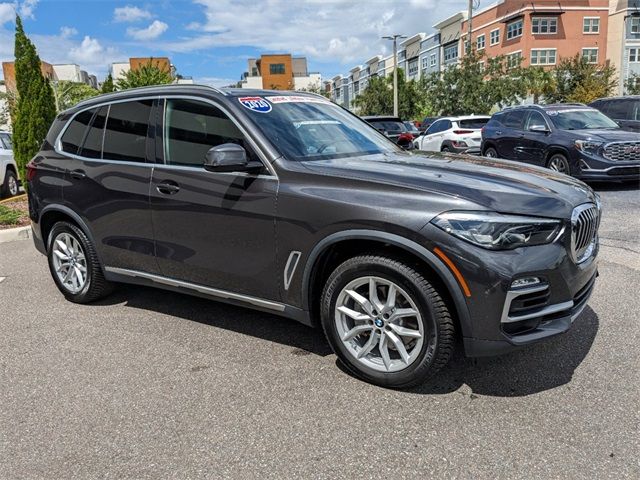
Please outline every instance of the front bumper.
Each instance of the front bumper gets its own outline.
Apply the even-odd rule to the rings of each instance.
[[[424,229],[425,236],[433,242],[432,248],[439,247],[452,261],[466,281],[470,294],[466,299],[469,322],[461,325],[466,356],[485,356],[501,354],[541,341],[566,332],[585,307],[594,287],[597,274],[597,242],[590,257],[577,265],[570,256],[570,235],[566,233],[552,244],[501,251],[492,251],[480,248],[458,239],[429,224]],[[541,281],[536,287],[512,289],[513,280],[537,276]]]
[[[581,152],[578,155],[579,173],[577,177],[584,181],[636,181],[640,180],[640,161],[634,162],[611,161],[599,156],[591,155]]]

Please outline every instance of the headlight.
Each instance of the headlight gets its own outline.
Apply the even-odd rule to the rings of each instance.
[[[580,151],[587,153],[591,153],[593,154],[597,153],[598,149],[603,145],[603,142],[599,142],[590,140],[576,140],[574,143],[576,148]]]
[[[512,215],[507,215],[491,212],[446,212],[433,219],[432,223],[446,232],[483,248],[494,250],[506,250],[520,247],[547,244],[553,242],[559,235],[562,229],[562,222],[558,220]]]

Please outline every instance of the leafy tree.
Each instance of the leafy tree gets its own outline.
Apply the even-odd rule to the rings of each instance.
[[[626,83],[626,93],[629,95],[640,95],[640,75],[636,74],[637,73],[632,73],[628,79]]]
[[[610,95],[617,84],[615,68],[608,65],[602,65],[590,63],[579,54],[574,57],[562,59],[553,72],[556,88],[545,97],[551,103],[573,102],[588,103],[598,98]]]
[[[153,63],[151,58],[148,63],[135,69],[131,69],[126,73],[124,77],[119,79],[116,83],[117,90],[123,90],[140,87],[167,84],[172,83],[173,79],[170,71],[163,69]]]
[[[524,89],[524,73],[519,64],[521,59],[515,64],[513,60],[509,62],[505,56],[487,58],[483,52],[474,51],[464,56],[459,65],[450,66],[443,71],[434,73],[424,79],[422,89],[427,95],[426,103],[430,105],[432,109],[431,114],[453,115],[470,114],[489,114],[495,106],[501,107],[512,104],[517,102],[521,93]]]
[[[53,90],[56,103],[56,108],[58,112],[65,110],[73,106],[83,100],[94,96],[99,93],[97,90],[86,84],[82,83],[67,81],[60,81],[54,85]]]
[[[359,96],[355,98],[353,104],[357,108],[360,115],[391,115],[393,112],[393,75],[385,77],[371,77],[366,88]],[[398,113],[401,118],[406,119],[418,118],[423,113],[424,107],[424,97],[421,93],[419,85],[413,80],[406,80],[402,69],[398,69]]]
[[[15,47],[15,69],[17,96],[15,107],[13,131],[13,145],[14,155],[20,175],[25,179],[26,165],[39,149],[56,114],[52,89],[50,84],[43,76],[41,70],[41,62],[34,45],[25,34],[21,19],[17,15],[16,20]]]
[[[523,70],[523,79],[526,90],[529,94],[533,96],[533,102],[537,104],[540,103],[541,98],[545,97],[545,98],[554,92],[556,84],[556,80],[554,75],[551,70],[546,70],[542,67],[532,66]]]
[[[110,74],[109,73],[102,85],[101,89],[101,93],[110,93],[115,91],[115,88],[112,75]]]

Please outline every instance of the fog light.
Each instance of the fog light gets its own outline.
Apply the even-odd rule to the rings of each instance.
[[[513,281],[510,288],[514,289],[533,286],[534,285],[540,284],[541,282],[540,278],[536,277],[527,277],[519,279]]]

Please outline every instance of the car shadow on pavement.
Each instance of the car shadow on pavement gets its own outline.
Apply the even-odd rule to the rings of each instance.
[[[597,192],[604,191],[625,191],[640,190],[640,182],[631,182],[591,182],[588,184],[593,190]]]
[[[542,343],[526,347],[522,349],[502,356],[476,359],[465,358],[459,347],[450,363],[434,377],[424,384],[409,390],[413,393],[426,394],[442,394],[456,391],[466,384],[472,392],[460,391],[464,394],[469,394],[472,399],[478,395],[508,397],[525,396],[556,388],[571,381],[574,372],[590,351],[599,327],[599,320],[597,315],[588,305],[583,312],[575,321],[571,329],[566,333]]]
[[[151,311],[236,332],[293,347],[293,353],[297,355],[313,354],[321,356],[331,355],[332,351],[325,339],[322,330],[308,327],[298,322],[270,314],[189,295],[148,287],[128,285],[120,286],[108,297],[93,304],[106,306],[124,303],[128,307]]]

